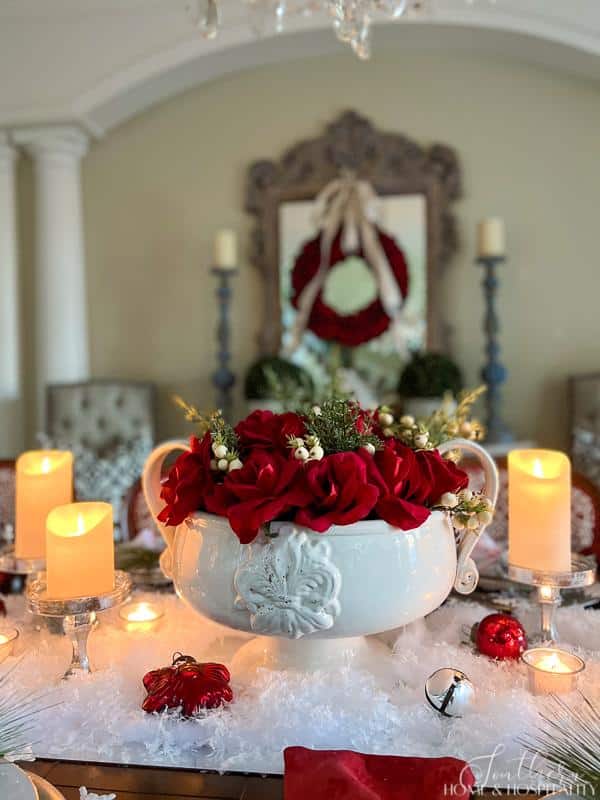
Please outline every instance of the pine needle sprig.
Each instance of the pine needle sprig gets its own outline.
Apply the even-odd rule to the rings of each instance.
[[[198,429],[198,434],[201,439],[205,435],[207,431],[211,431],[213,444],[221,444],[225,445],[230,453],[237,455],[238,445],[238,438],[233,428],[223,417],[221,410],[216,410],[207,414],[202,413],[194,406],[186,401],[178,395],[173,395],[172,399],[175,404],[183,410],[185,420],[196,425]]]
[[[549,707],[546,713],[540,713],[541,724],[536,733],[517,740],[532,758],[532,771],[557,785],[577,795],[582,792],[583,796],[600,798],[600,712],[583,693],[578,692],[579,702],[571,705],[561,698],[551,694],[549,700]],[[534,767],[538,759],[541,759],[540,768]]]
[[[12,672],[21,662],[19,661],[13,668],[0,677],[0,757],[10,761],[21,760],[27,760],[32,758],[32,748],[35,742],[31,740],[31,733],[35,716],[45,710],[55,707],[60,703],[41,705],[46,695],[35,692],[27,695],[9,684]]]
[[[377,449],[382,447],[383,443],[373,432],[368,418],[363,418],[363,429],[359,430],[358,422],[360,415],[360,409],[358,405],[342,397],[330,397],[322,402],[320,406],[314,406],[305,413],[305,423],[308,434],[317,438],[321,446],[327,454],[352,451],[370,444]]]

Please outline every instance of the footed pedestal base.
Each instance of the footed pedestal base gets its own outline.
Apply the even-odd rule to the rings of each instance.
[[[384,643],[372,637],[334,638],[329,639],[305,637],[295,640],[280,637],[262,636],[251,640],[242,646],[234,656],[231,666],[233,675],[246,674],[259,668],[278,670],[294,669],[303,671],[334,670],[348,666],[357,669],[364,669],[388,683],[391,676],[391,652]]]

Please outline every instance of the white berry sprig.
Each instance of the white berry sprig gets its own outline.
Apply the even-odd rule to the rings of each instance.
[[[230,451],[226,445],[221,440],[217,439],[213,441],[211,448],[214,456],[210,463],[211,467],[214,471],[227,472],[231,472],[242,468],[243,464],[235,450]]]
[[[435,508],[443,509],[451,513],[453,526],[457,531],[470,530],[478,530],[481,526],[489,524],[493,517],[493,505],[491,499],[481,493],[475,493],[468,489],[464,489],[457,494],[449,492],[444,493],[435,505]]]
[[[324,451],[317,436],[312,435],[308,435],[304,437],[288,437],[288,446],[292,451],[295,459],[304,462],[320,460],[324,457]]]

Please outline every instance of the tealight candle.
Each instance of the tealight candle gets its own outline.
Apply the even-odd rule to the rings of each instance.
[[[11,655],[14,649],[15,644],[19,634],[18,629],[4,629],[0,631],[0,663],[4,661],[7,657]]]
[[[235,231],[228,229],[222,229],[217,231],[214,242],[214,265],[219,268],[231,270],[236,268],[237,264],[237,239]]]
[[[100,502],[85,502],[64,505],[52,510],[47,519],[47,536],[46,559],[48,597],[60,599],[98,596],[112,591],[114,587],[114,550],[112,505]]]
[[[516,566],[537,571],[558,572],[570,571],[571,565],[571,468],[568,456],[555,450],[512,450],[508,456],[509,534],[509,563]]]
[[[559,648],[541,647],[528,650],[523,653],[522,658],[528,669],[529,688],[532,693],[538,695],[554,693],[559,694],[570,692],[576,688],[579,673],[585,669],[585,662],[577,656]]]
[[[54,450],[27,451],[20,455],[16,463],[16,487],[15,510],[16,520],[15,543],[15,555],[17,559],[43,559],[45,555],[46,533],[46,519],[49,512],[57,506],[70,502],[73,498],[73,457],[71,452]]]
[[[124,622],[126,630],[131,631],[146,631],[155,628],[164,614],[163,606],[150,601],[143,600],[131,602],[123,606],[119,611],[119,615]]]

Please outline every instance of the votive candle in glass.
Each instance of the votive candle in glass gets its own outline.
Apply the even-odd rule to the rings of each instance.
[[[47,593],[50,598],[63,599],[98,596],[114,590],[114,550],[112,505],[101,502],[81,502],[61,506],[52,510],[47,519],[47,538],[46,555]]]
[[[509,564],[536,571],[565,572],[571,570],[571,466],[568,457],[563,452],[531,449],[510,451],[508,457],[509,541]]]
[[[126,630],[131,632],[140,631],[148,631],[156,628],[164,614],[164,609],[160,604],[147,600],[138,600],[125,604],[119,611],[119,615],[123,621]]]
[[[14,649],[15,644],[19,634],[18,630],[13,628],[0,629],[0,663],[4,661],[7,657],[11,655]]]
[[[70,451],[49,450],[27,451],[20,455],[16,463],[15,534],[15,556],[19,559],[41,559],[45,558],[46,534],[46,520],[49,512],[55,507],[73,501],[73,455]]]
[[[585,662],[578,656],[562,649],[551,647],[540,647],[526,650],[521,657],[527,666],[529,689],[535,695],[568,693],[576,689],[579,673],[585,669]]]

